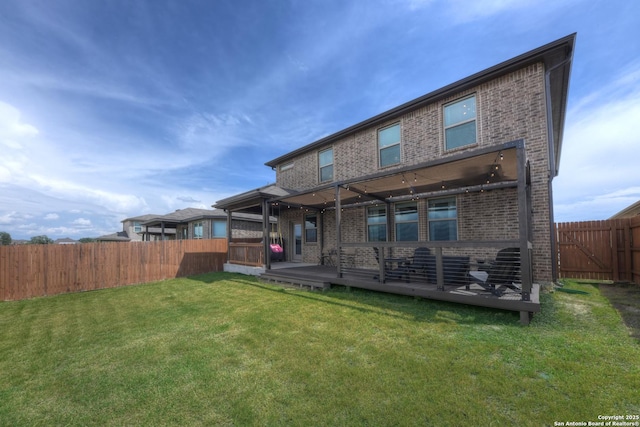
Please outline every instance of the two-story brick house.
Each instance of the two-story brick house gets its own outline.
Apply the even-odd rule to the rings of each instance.
[[[466,297],[439,296],[416,285],[402,286],[385,284],[386,261],[398,261],[396,273],[406,277],[408,256],[418,247],[428,247],[438,258],[438,282],[441,286],[448,267],[441,259],[473,259],[495,257],[499,249],[514,248],[519,252],[518,299],[531,304],[538,283],[553,281],[555,274],[553,238],[552,179],[558,174],[571,64],[575,38],[573,34],[475,74],[267,162],[276,172],[276,185],[268,192],[253,191],[251,200],[238,196],[219,201],[216,207],[234,211],[260,206],[264,215],[277,212],[284,240],[288,243],[288,259],[320,264],[335,254],[336,274],[329,282],[469,303]],[[506,306],[482,301],[477,303],[521,311],[524,323],[537,308],[537,304]],[[371,285],[370,267],[380,271]],[[386,278],[394,278],[391,266]]]

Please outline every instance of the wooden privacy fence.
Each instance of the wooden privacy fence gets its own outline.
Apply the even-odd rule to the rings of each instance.
[[[18,300],[32,297],[116,287],[222,270],[227,254],[227,239],[203,239],[150,242],[108,243],[94,243],[67,245],[32,245],[0,246],[0,300]]]
[[[640,284],[640,217],[632,218],[611,220],[561,223],[556,224],[556,234],[558,269],[558,277],[617,281],[622,282],[632,282]]]

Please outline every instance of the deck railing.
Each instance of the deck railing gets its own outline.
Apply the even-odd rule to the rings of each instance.
[[[523,278],[531,276],[522,274],[522,261],[517,241],[502,241],[498,242],[415,242],[343,243],[341,250],[339,273],[342,277],[350,277],[358,280],[374,280],[384,283],[395,282],[435,284],[439,290],[449,290],[455,287],[463,291],[471,287],[480,288],[499,296],[506,292],[520,293],[523,300],[527,300],[531,287],[531,283],[523,283]]]

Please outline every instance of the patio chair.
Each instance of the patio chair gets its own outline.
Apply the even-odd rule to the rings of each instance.
[[[444,290],[444,285],[451,286],[459,286],[463,285],[467,286],[469,282],[468,278],[470,266],[470,258],[467,256],[442,255],[442,264],[443,284],[437,289]],[[427,283],[437,284],[437,263],[435,255],[425,255],[423,262],[425,266],[423,275]]]
[[[470,272],[471,281],[477,284],[486,290],[499,297],[504,294],[504,288],[521,291],[514,283],[519,279],[520,271],[520,249],[515,247],[502,249],[496,254],[496,259],[488,264],[488,268],[483,269],[486,271],[478,271]]]
[[[406,280],[406,282],[410,282],[413,279],[420,279],[425,280],[427,276],[427,272],[430,267],[436,265],[432,262],[436,259],[431,254],[430,248],[425,247],[419,247],[415,249],[413,256],[407,259],[407,262],[400,266],[399,266],[398,270]]]
[[[392,268],[392,264],[388,259],[383,260],[384,266],[384,272],[385,280],[382,282],[386,282],[386,279],[399,280],[403,278],[407,273],[407,271],[404,266],[394,269]],[[380,260],[379,247],[373,247],[374,254],[376,261],[379,266]],[[379,280],[379,275],[376,275],[372,278],[375,280]]]

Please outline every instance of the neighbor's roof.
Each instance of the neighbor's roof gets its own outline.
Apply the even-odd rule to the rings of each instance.
[[[543,62],[548,76],[548,89],[550,97],[551,111],[551,137],[554,145],[553,174],[557,175],[559,163],[568,92],[569,78],[576,33],[570,35],[506,61],[420,97],[328,136],[283,155],[264,164],[273,168],[304,153],[323,147],[356,132],[398,117],[408,112],[432,103],[501,76],[525,67],[534,63]]]
[[[147,214],[139,216],[124,219],[120,222],[131,221],[135,221],[142,222],[147,221],[154,218],[160,217],[162,215],[152,214]]]
[[[608,219],[616,219],[629,218],[634,217],[640,215],[640,199],[639,201],[629,206],[617,213]]]
[[[98,237],[96,240],[101,241],[109,241],[113,242],[118,241],[123,241],[127,242],[131,241],[126,231],[120,231],[122,232],[118,232]]]
[[[161,216],[156,216],[142,223],[147,226],[163,223],[172,224],[185,223],[202,219],[213,219],[217,218],[222,219],[227,219],[227,213],[220,209],[213,209],[213,210],[194,208],[187,208],[183,209],[179,209],[172,213]],[[260,222],[262,221],[262,217],[258,215],[249,214],[233,213],[233,219]]]

